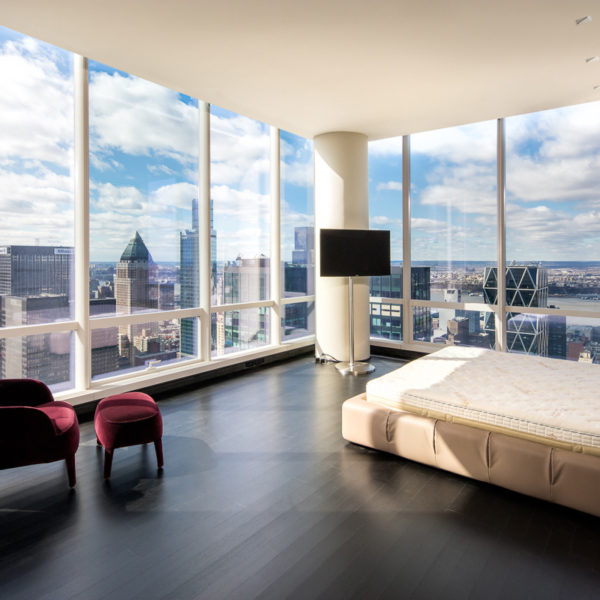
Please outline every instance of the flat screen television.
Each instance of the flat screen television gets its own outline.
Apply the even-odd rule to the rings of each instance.
[[[320,229],[320,275],[325,277],[344,276],[367,276],[390,275],[390,232],[381,230],[332,229]]]

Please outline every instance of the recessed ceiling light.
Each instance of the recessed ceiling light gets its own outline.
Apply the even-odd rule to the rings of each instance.
[[[598,56],[593,56],[585,59],[586,64],[587,63],[591,63],[598,62],[600,59]]]
[[[600,91],[600,83],[599,85],[596,85],[592,88],[596,91]]]
[[[592,21],[592,17],[590,16],[585,16],[575,20],[576,25],[579,25],[586,24]]]

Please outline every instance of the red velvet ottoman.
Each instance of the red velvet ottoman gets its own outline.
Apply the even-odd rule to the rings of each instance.
[[[162,468],[164,463],[162,448],[162,418],[156,402],[148,395],[140,392],[130,392],[107,397],[99,402],[95,410],[94,424],[98,443],[105,448],[104,469],[104,479],[110,478],[114,448],[154,442],[158,467]]]

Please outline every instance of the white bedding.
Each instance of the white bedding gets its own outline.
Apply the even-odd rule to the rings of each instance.
[[[452,421],[471,422],[476,426],[489,425],[524,436],[560,441],[574,450],[600,449],[600,367],[592,364],[457,346],[448,347],[413,361],[394,371],[368,382],[367,387],[367,400],[397,410],[406,410]]]

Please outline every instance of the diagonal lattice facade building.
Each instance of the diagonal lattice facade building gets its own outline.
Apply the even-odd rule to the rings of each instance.
[[[508,265],[506,269],[506,305],[524,307],[546,307],[548,298],[548,281],[546,269],[539,265]],[[542,315],[536,315],[520,313],[507,313],[507,349],[506,350],[548,356],[548,330],[547,319]],[[498,282],[498,272],[497,267],[486,267],[484,273],[484,280],[483,291],[485,304],[497,304]],[[484,328],[493,336],[495,328],[495,313],[487,313]]]

